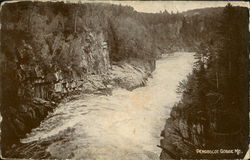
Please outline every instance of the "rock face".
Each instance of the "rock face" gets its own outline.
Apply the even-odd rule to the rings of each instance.
[[[230,152],[231,148],[225,148],[225,145],[221,144],[222,140],[228,143],[234,144],[235,140],[239,139],[241,133],[238,131],[230,133],[226,133],[212,132],[211,130],[215,129],[215,130],[219,128],[216,122],[208,124],[202,119],[196,122],[191,122],[187,119],[182,116],[180,111],[173,109],[171,113],[171,117],[167,119],[165,127],[161,134],[163,138],[161,141],[160,146],[162,150],[160,158],[161,160],[165,160],[170,158],[175,159],[179,159],[184,158],[190,159],[194,158],[201,159],[206,158],[210,159],[213,158],[217,159],[226,158],[236,159],[243,154],[244,150],[238,149],[241,150],[237,155],[235,149],[231,154],[225,152]],[[232,124],[236,121],[234,121],[228,123]],[[206,147],[210,144],[210,148]],[[218,142],[215,145],[214,142]],[[211,153],[212,150],[215,153]]]
[[[57,65],[49,67],[49,69],[45,70],[43,65],[36,62],[37,58],[33,55],[34,51],[32,46],[25,41],[22,42],[21,49],[17,53],[15,59],[15,63],[11,62],[13,67],[13,71],[5,70],[2,72],[13,72],[15,77],[7,77],[12,79],[3,78],[3,84],[9,85],[13,84],[12,89],[3,86],[3,107],[7,105],[9,106],[1,111],[4,118],[3,123],[3,130],[11,130],[12,134],[7,133],[6,138],[10,140],[10,136],[14,136],[11,138],[14,142],[16,138],[20,138],[26,133],[39,124],[39,123],[54,107],[53,103],[57,102],[69,93],[79,91],[83,91],[87,92],[91,89],[85,88],[91,79],[91,74],[99,75],[107,73],[110,66],[107,47],[105,48],[103,37],[101,33],[99,34],[89,32],[74,39],[71,35],[67,37],[68,41],[64,40],[60,34],[55,37],[53,45],[53,51],[56,52],[57,48],[61,46],[63,52],[74,55],[80,56],[71,58],[77,58],[78,65],[77,70],[73,68],[75,64],[64,64],[68,72],[62,71],[62,67]],[[44,57],[51,56],[51,52],[49,52],[48,46],[45,42],[41,51]],[[31,54],[28,61],[24,60],[27,53]],[[91,85],[97,88],[100,87],[106,87],[104,86],[97,86]],[[8,101],[5,96],[10,96]],[[15,104],[8,104],[9,103],[14,103],[10,101],[15,101]],[[17,100],[11,99],[16,96]],[[44,38],[43,36],[39,35],[39,38]],[[5,67],[10,67],[7,63]]]
[[[171,113],[171,117],[167,119],[165,127],[161,134],[162,138],[160,145],[161,143],[162,152],[160,158],[161,160],[172,159],[178,159],[185,158],[190,159],[195,157],[198,158],[202,158],[196,152],[195,153],[196,149],[202,149],[205,141],[204,136],[203,138],[204,132],[204,128],[203,124],[197,123],[199,124],[188,124],[187,120],[180,117],[182,116],[178,113],[178,112],[173,110]]]

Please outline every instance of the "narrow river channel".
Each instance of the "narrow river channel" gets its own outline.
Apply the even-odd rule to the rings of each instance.
[[[37,140],[54,136],[63,132],[67,129],[73,128],[74,130],[67,140],[55,142],[47,148],[51,155],[58,158],[65,158],[70,157],[74,159],[95,160],[148,160],[159,159],[161,149],[157,147],[161,139],[160,134],[164,127],[166,118],[168,118],[173,104],[179,101],[180,96],[175,92],[179,82],[184,79],[192,70],[194,60],[193,53],[183,52],[177,52],[170,56],[166,56],[157,61],[156,69],[153,73],[153,78],[149,79],[145,87],[138,88],[132,91],[128,91],[124,89],[114,89],[112,96],[96,95],[86,95],[85,97],[62,104],[56,109],[54,113],[47,118],[38,128],[34,129],[28,137],[22,140],[23,143],[31,142]]]

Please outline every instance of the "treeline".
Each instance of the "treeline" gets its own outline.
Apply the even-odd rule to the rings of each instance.
[[[211,23],[206,24],[208,27],[212,25],[216,27],[212,33],[213,40],[209,37],[203,37],[195,55],[196,59],[193,72],[188,78],[188,80],[181,82],[177,91],[183,94],[181,101],[174,106],[173,110],[179,112],[181,118],[186,120],[189,128],[189,135],[193,134],[197,136],[195,143],[193,138],[188,139],[203,149],[239,149],[243,152],[238,155],[236,154],[206,154],[202,157],[233,158],[242,157],[248,148],[248,135],[249,131],[248,126],[248,64],[248,38],[249,34],[248,29],[248,11],[246,8],[232,7],[229,3],[224,9],[220,16],[210,19]],[[198,133],[193,133],[193,126],[201,126]],[[199,154],[192,155],[198,157]]]
[[[154,14],[148,13],[140,13],[135,11],[132,7],[128,6],[114,5],[102,3],[65,4],[62,2],[17,2],[19,3],[8,4],[3,6],[1,15],[3,22],[2,30],[9,36],[2,36],[3,47],[3,53],[5,53],[7,58],[15,56],[15,48],[19,48],[19,50],[28,50],[25,56],[24,61],[28,62],[32,61],[30,57],[36,57],[36,61],[49,70],[53,70],[53,66],[59,66],[67,72],[67,66],[64,64],[71,64],[70,68],[74,68],[77,71],[82,71],[79,60],[80,55],[75,52],[70,52],[63,49],[62,42],[67,42],[76,39],[80,36],[88,36],[87,32],[103,33],[110,53],[111,62],[126,60],[129,58],[134,58],[143,60],[153,64],[152,62],[163,54],[181,50],[195,51],[194,44],[207,35],[211,31],[206,29],[204,21],[210,22],[206,20],[208,18],[199,16],[188,18],[188,14],[163,12]],[[4,42],[12,41],[12,45]],[[152,71],[155,66],[151,66]],[[29,46],[33,49],[29,50]]]
[[[3,52],[6,53],[6,57],[9,57],[15,53],[13,46],[4,42],[12,41],[14,46],[20,47],[24,45],[23,42],[27,42],[33,49],[33,53],[30,53],[32,57],[41,57],[36,61],[43,63],[44,68],[51,69],[50,65],[53,64],[61,66],[68,63],[79,64],[79,55],[75,54],[71,55],[67,54],[59,44],[63,41],[70,41],[71,39],[75,39],[82,34],[86,34],[90,32],[103,33],[109,49],[111,61],[121,61],[130,58],[136,58],[148,61],[154,61],[156,56],[154,50],[154,41],[144,18],[141,14],[134,11],[132,7],[128,7],[105,4],[90,4],[86,3],[82,4],[65,4],[62,2],[52,3],[32,2],[21,2],[3,6],[2,18],[3,20],[3,31],[9,35],[7,36],[3,36]],[[58,48],[55,44],[55,41],[58,41]],[[78,71],[80,66],[74,66]],[[49,47],[44,48],[44,44]],[[56,46],[57,50],[53,50]],[[68,57],[62,56],[67,55]],[[28,62],[29,58],[26,59]]]

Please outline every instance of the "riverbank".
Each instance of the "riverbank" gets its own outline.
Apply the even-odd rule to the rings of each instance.
[[[118,64],[112,65],[111,69],[107,74],[103,75],[90,75],[86,76],[86,81],[81,89],[82,90],[75,90],[67,94],[57,93],[56,101],[46,101],[42,99],[35,98],[33,102],[37,104],[48,106],[48,107],[40,107],[43,109],[43,113],[39,115],[42,115],[41,120],[47,117],[48,118],[54,111],[57,107],[68,102],[78,99],[84,99],[88,94],[101,95],[112,95],[112,90],[119,88],[123,88],[131,91],[134,89],[145,85],[147,80],[151,73],[142,66],[137,65],[137,66],[129,64],[125,62],[121,62]],[[49,156],[48,152],[44,151],[47,147],[47,146],[62,139],[59,137],[65,137],[65,134],[69,134],[67,129],[66,131],[57,136],[47,139],[30,143],[25,144],[18,142],[14,144],[8,148],[6,153],[6,157],[15,158],[15,157],[22,158],[41,158],[41,157],[45,158]],[[53,105],[53,109],[49,106]],[[36,113],[33,114],[37,115]]]

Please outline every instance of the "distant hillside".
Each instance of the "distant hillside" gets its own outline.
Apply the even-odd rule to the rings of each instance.
[[[212,7],[210,8],[206,8],[198,9],[190,10],[180,13],[183,14],[185,16],[190,16],[188,17],[197,15],[206,16],[215,16],[221,14],[222,14],[223,10],[224,7]]]

